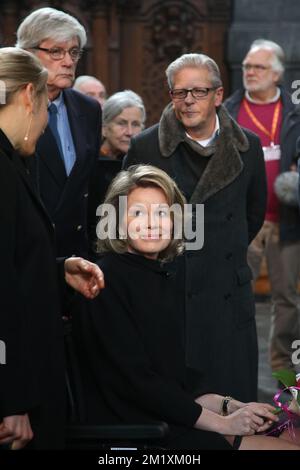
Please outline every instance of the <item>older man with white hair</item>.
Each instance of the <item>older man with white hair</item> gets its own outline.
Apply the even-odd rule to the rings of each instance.
[[[101,109],[96,101],[72,89],[76,68],[87,40],[85,30],[78,20],[70,15],[52,8],[42,8],[34,11],[22,21],[17,31],[17,46],[33,52],[47,69],[48,74],[49,122],[45,132],[38,141],[37,150],[38,156],[35,160],[35,171],[41,198],[49,213],[56,228],[57,256],[86,255],[88,251],[87,238],[87,213],[88,181],[94,163],[98,155],[100,145]]]
[[[269,277],[271,282],[272,304],[272,321],[270,335],[270,363],[273,371],[284,368],[292,369],[293,341],[300,338],[297,302],[297,287],[300,271],[300,217],[297,203],[293,206],[288,204],[285,197],[275,192],[274,185],[278,187],[278,176],[283,173],[295,169],[296,149],[296,141],[300,133],[300,108],[294,105],[289,94],[280,84],[284,71],[284,52],[278,44],[270,40],[258,39],[252,43],[242,64],[244,89],[236,91],[224,104],[239,124],[255,132],[260,138],[263,147],[268,187],[268,201],[264,225],[249,247],[248,260],[253,272],[254,280],[258,277],[263,254],[266,256]]]

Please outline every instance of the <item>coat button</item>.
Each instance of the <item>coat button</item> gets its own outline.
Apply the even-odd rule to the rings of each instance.
[[[232,252],[228,252],[230,253],[227,253],[225,257],[227,259],[225,260],[229,260],[232,259],[233,255]]]
[[[53,230],[54,229],[56,228],[55,223],[52,223]]]
[[[83,230],[82,229],[82,225],[79,225],[76,227],[77,231]]]
[[[85,193],[84,196],[84,198],[87,198],[88,197],[88,193]]]
[[[231,293],[228,293],[224,295],[224,299],[227,300],[231,298]]]
[[[233,214],[232,213],[228,213],[226,216],[226,218],[228,221],[232,220],[233,216]]]

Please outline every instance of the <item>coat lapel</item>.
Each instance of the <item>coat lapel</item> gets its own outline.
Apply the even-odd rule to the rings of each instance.
[[[13,153],[12,157],[12,161],[17,170],[29,193],[35,204],[40,212],[48,227],[51,234],[54,239],[54,227],[51,220],[49,215],[38,194],[30,178],[30,173],[25,166],[20,157],[17,153]]]
[[[190,200],[191,203],[198,203],[203,202],[227,186],[236,179],[243,169],[243,163],[240,156],[240,152],[246,152],[249,148],[249,143],[247,137],[239,126],[229,115],[223,106],[219,108],[218,113],[220,124],[220,133],[218,137],[212,145],[204,148],[195,141],[192,141],[185,136],[185,130],[182,125],[176,118],[170,103],[165,109],[159,124],[159,146],[163,157],[167,158],[171,157],[180,146],[183,141],[191,147],[196,154],[198,153],[200,158],[204,158],[211,156],[204,172],[197,184]]]
[[[215,152],[209,161],[202,176],[198,182],[189,202],[196,203],[203,202],[233,182],[243,170],[243,163],[240,156],[238,146],[235,145],[232,139],[226,137],[226,132],[222,129],[219,136]]]

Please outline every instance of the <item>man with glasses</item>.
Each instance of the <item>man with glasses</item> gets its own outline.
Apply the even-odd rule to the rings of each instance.
[[[61,11],[51,8],[42,8],[33,12],[23,20],[17,31],[17,46],[28,50],[37,56],[48,71],[48,79],[47,83],[49,102],[49,123],[37,146],[38,158],[34,159],[35,171],[40,195],[56,227],[57,256],[86,255],[88,250],[86,225],[87,213],[88,182],[92,167],[98,155],[100,145],[101,111],[100,105],[94,100],[72,89],[76,68],[86,42],[86,33],[84,27],[73,17]]]
[[[253,42],[242,64],[244,89],[236,91],[224,104],[239,124],[257,133],[263,146],[268,188],[268,199],[265,220],[262,228],[249,247],[248,260],[252,270],[254,281],[259,275],[262,259],[265,255],[271,286],[272,308],[269,353],[271,368],[275,371],[283,368],[293,369],[292,357],[293,351],[293,341],[300,338],[300,333],[297,302],[297,288],[300,270],[300,217],[297,205],[291,206],[279,200],[274,190],[274,182],[281,173],[296,169],[296,141],[300,133],[300,108],[294,105],[288,92],[280,84],[284,71],[284,53],[281,47],[273,41],[260,39]]]
[[[185,54],[170,64],[166,71],[171,101],[164,110],[159,123],[133,138],[125,162],[125,167],[135,163],[150,163],[161,168],[174,178],[193,208],[199,203],[204,204],[204,245],[202,249],[193,249],[192,245],[177,262],[178,288],[182,293],[186,329],[183,335],[186,361],[190,371],[186,386],[192,385],[196,372],[203,375],[204,389],[232,395],[240,400],[251,401],[257,398],[257,344],[253,295],[251,289],[251,271],[247,265],[246,256],[249,241],[255,237],[263,222],[265,207],[265,174],[262,150],[258,137],[241,129],[222,106],[223,89],[218,65],[205,54]],[[203,228],[195,226],[197,231]]]

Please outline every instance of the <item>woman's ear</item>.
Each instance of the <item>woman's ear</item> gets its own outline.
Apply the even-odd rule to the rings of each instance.
[[[34,104],[34,89],[32,83],[28,83],[25,87],[24,89],[23,96],[23,101],[25,108],[28,113],[29,114],[33,112]]]
[[[102,137],[106,138],[107,137],[106,132],[106,127],[104,124],[102,127]]]

